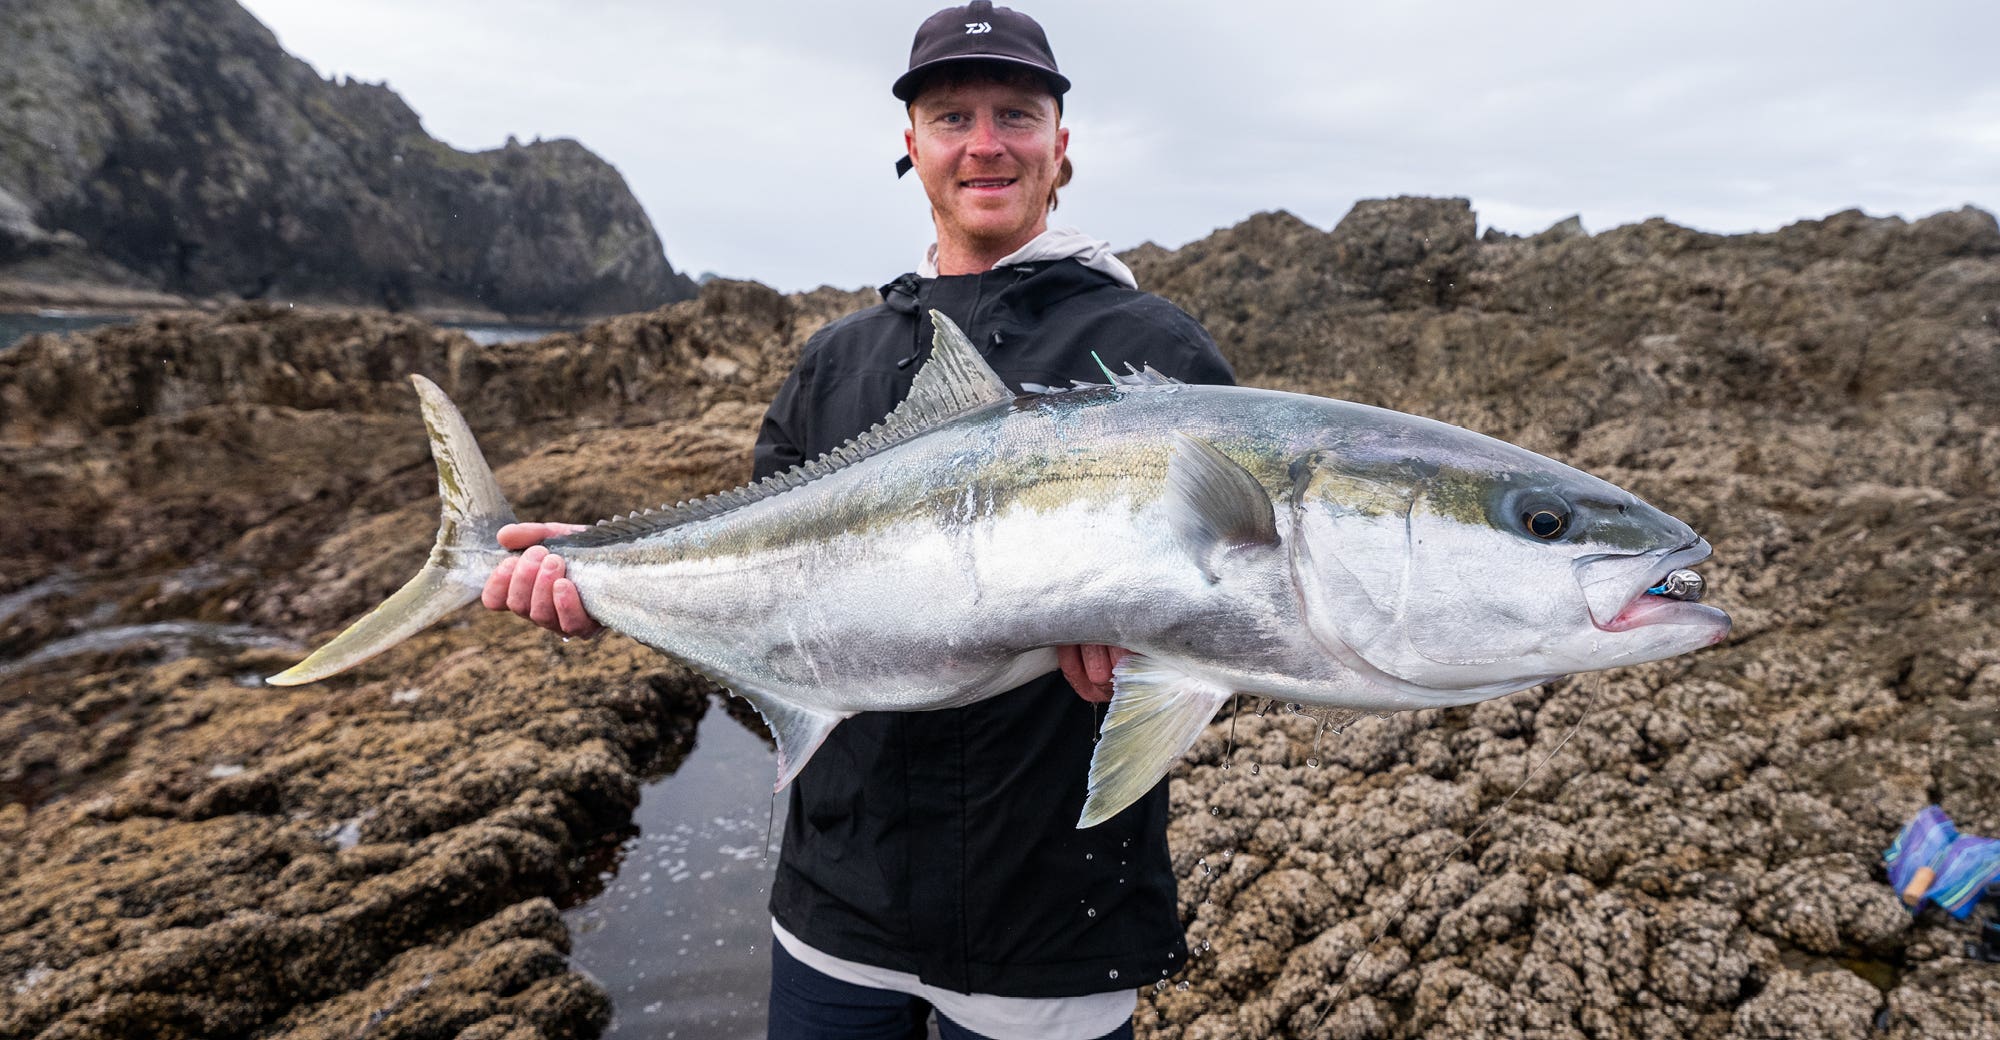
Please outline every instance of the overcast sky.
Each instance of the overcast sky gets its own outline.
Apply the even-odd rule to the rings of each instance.
[[[1765,230],[1850,207],[1913,218],[1967,204],[2000,211],[2000,1],[1992,0],[1541,2],[1113,2],[1028,2],[1073,84],[1066,112],[1077,176],[1056,216],[1124,248],[1149,240],[1176,247],[1260,211],[1281,208],[1328,229],[1359,199],[1401,194],[1469,196],[1484,226],[1531,233],[1575,212],[1592,232],[1654,216],[1710,231]],[[508,137],[574,137],[617,166],[651,217],[677,270],[758,279],[785,290],[874,285],[912,267],[931,234],[920,184],[892,176],[906,117],[887,87],[906,66],[911,35],[938,0],[857,4],[709,0],[247,0],[286,48],[325,74],[388,82],[421,116],[429,133],[463,150],[497,148]]]

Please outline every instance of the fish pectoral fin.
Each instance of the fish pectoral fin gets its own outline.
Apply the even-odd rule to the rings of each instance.
[[[1212,584],[1219,580],[1220,560],[1231,549],[1259,547],[1275,548],[1280,545],[1271,498],[1251,473],[1206,442],[1176,431],[1172,438],[1172,452],[1168,467],[1166,511],[1170,525]]]
[[[757,710],[776,740],[778,772],[773,791],[782,791],[796,776],[834,727],[844,719],[845,715],[819,713],[796,706],[774,694],[738,685],[731,687],[731,692],[744,698]]]
[[[1178,762],[1219,708],[1235,691],[1187,674],[1157,660],[1135,654],[1121,662],[1114,673],[1114,696],[1104,721],[1090,767],[1087,799],[1077,827],[1087,828],[1107,820],[1147,793]]]

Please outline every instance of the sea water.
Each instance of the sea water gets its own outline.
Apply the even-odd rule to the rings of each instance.
[[[12,313],[0,312],[0,350],[11,348],[27,336],[39,333],[63,333],[79,331],[104,325],[130,322],[133,316],[116,314],[86,314],[55,311],[44,311],[37,313]]]
[[[784,799],[779,798],[773,821],[770,786],[776,776],[775,753],[713,702],[698,727],[695,745],[675,772],[646,786],[633,819],[635,830],[601,869],[602,892],[563,914],[572,936],[572,962],[599,982],[612,997],[616,1020],[606,1035],[687,1040],[750,1040],[764,1036],[771,936],[767,900],[775,862],[775,837],[783,829]],[[774,827],[772,852],[765,857],[766,825]]]
[[[65,333],[82,331],[106,325],[125,323],[134,320],[133,315],[85,313],[51,310],[34,313],[0,313],[0,350],[10,349],[27,336],[39,333]],[[579,326],[438,322],[439,327],[460,330],[481,346],[538,339],[556,332],[573,331]]]

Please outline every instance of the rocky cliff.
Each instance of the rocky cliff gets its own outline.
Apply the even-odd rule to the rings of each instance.
[[[537,142],[468,155],[426,135],[415,112],[385,85],[323,81],[233,0],[12,0],[0,8],[0,281],[150,288],[184,296],[346,303],[402,310],[531,316],[598,315],[646,309],[693,295],[692,282],[670,269],[652,226],[615,169],[572,140]]]
[[[1217,722],[1172,777],[1172,838],[1194,963],[1143,988],[1138,1033],[1148,1037],[1984,1037],[2000,1035],[2000,973],[1962,954],[1968,930],[1933,911],[1911,918],[1884,884],[1878,855],[1917,807],[1939,800],[1969,833],[2000,834],[2000,790],[1992,783],[2000,661],[2000,226],[1973,209],[1910,222],[1845,213],[1766,235],[1711,237],[1658,221],[1601,233],[1479,240],[1463,201],[1365,202],[1330,232],[1269,213],[1179,250],[1127,254],[1139,277],[1203,319],[1248,382],[1380,403],[1488,431],[1606,476],[1694,523],[1718,548],[1704,572],[1738,627],[1720,648],[1462,708],[1362,719],[1334,733],[1276,707]],[[579,854],[627,820],[642,773],[674,763],[704,706],[701,681],[625,639],[563,643],[473,610],[335,681],[282,691],[255,684],[398,586],[423,558],[436,523],[432,475],[403,373],[424,371],[461,402],[522,515],[583,518],[718,489],[741,480],[761,407],[810,331],[869,298],[714,282],[696,300],[535,343],[487,348],[408,319],[246,308],[29,342],[0,358],[0,495],[13,506],[14,554],[0,575],[0,1034],[12,1036],[574,1037],[601,1030],[613,998],[569,967],[553,899],[578,882]]]

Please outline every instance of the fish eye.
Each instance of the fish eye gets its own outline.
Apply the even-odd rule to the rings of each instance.
[[[1552,498],[1538,497],[1522,503],[1520,516],[1523,528],[1534,537],[1544,540],[1554,540],[1566,533],[1570,526],[1572,513],[1567,504]]]

